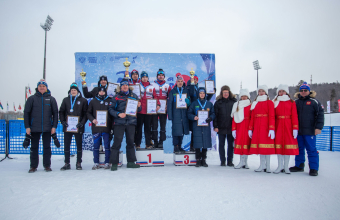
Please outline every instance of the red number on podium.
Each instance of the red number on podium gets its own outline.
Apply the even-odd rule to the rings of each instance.
[[[147,157],[149,157],[149,163],[151,163],[151,154],[148,154]]]
[[[184,155],[185,161],[184,159],[184,164],[189,164],[189,155]]]

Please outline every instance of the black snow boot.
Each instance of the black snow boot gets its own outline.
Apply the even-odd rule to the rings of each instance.
[[[59,170],[65,171],[66,170],[70,170],[71,168],[70,164],[69,163],[65,163],[65,165]]]
[[[177,145],[175,146],[174,147],[174,153],[179,153],[180,151],[179,146]]]
[[[158,148],[162,149],[163,147],[163,141],[159,141],[158,146]]]
[[[230,161],[228,161],[227,164],[227,166],[232,167],[234,167],[234,164]]]
[[[225,162],[221,162],[221,166],[226,166],[226,162],[224,161]]]
[[[302,165],[301,163],[299,167],[296,166],[292,167],[289,168],[290,172],[304,172],[304,166],[305,166],[303,162]]]
[[[201,160],[200,159],[196,159],[196,163],[195,167],[200,167],[201,165]]]
[[[318,176],[318,170],[312,169],[310,169],[309,175],[312,176]]]
[[[208,167],[208,164],[206,162],[207,155],[206,157],[207,153],[207,149],[202,149],[201,160],[202,166],[204,167]]]
[[[205,159],[202,159],[202,166],[204,167],[208,167],[208,164],[207,164]]]

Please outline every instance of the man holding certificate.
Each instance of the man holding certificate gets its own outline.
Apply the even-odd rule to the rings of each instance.
[[[150,84],[147,71],[146,73],[144,70],[141,74],[142,79],[141,86],[141,100],[140,98],[142,108],[141,112],[138,113],[137,119],[136,136],[135,143],[137,148],[139,148],[141,144],[142,138],[142,129],[144,124],[145,147],[145,148],[149,149],[153,147],[150,145],[151,137],[151,128],[152,118],[156,116],[160,106],[160,104],[158,101],[156,93],[155,88],[154,86]]]
[[[82,136],[84,132],[84,126],[87,120],[86,112],[88,107],[87,100],[83,98],[76,83],[75,82],[71,84],[70,89],[68,93],[69,96],[64,98],[60,107],[59,114],[59,118],[63,126],[64,138],[64,143],[65,165],[60,170],[67,170],[71,169],[70,162],[70,147],[73,135],[74,135],[77,147],[77,155],[76,170],[82,170],[81,164],[82,160]]]
[[[191,97],[191,102],[195,102],[198,98],[199,97],[198,90],[198,82],[199,80],[197,76],[195,75],[193,80],[194,81],[190,80],[186,83],[188,83],[187,87],[189,91],[190,99]],[[191,132],[191,138],[190,147],[190,151],[194,151],[193,142],[193,131],[192,133],[193,125],[194,121],[190,121],[189,124],[189,128]],[[207,94],[206,97],[209,102],[211,98],[212,98],[214,94]],[[216,91],[215,89],[214,91]]]
[[[183,136],[189,134],[189,122],[188,118],[187,109],[190,104],[190,101],[188,95],[188,91],[185,87],[185,84],[181,75],[179,75],[176,81],[176,85],[171,91],[168,97],[167,111],[168,113],[168,119],[172,121],[172,132],[174,149],[174,153],[180,152],[183,138]]]
[[[118,167],[119,159],[119,153],[124,135],[125,133],[126,139],[126,148],[127,164],[127,168],[138,168],[141,166],[135,164],[136,158],[134,146],[134,140],[135,130],[137,123],[137,112],[141,112],[142,108],[137,96],[129,87],[129,82],[127,79],[123,79],[120,83],[120,87],[117,88],[117,94],[113,97],[112,102],[109,109],[109,114],[114,117],[114,127],[115,133],[114,138],[114,142],[111,148],[110,163],[112,164],[111,171],[116,171]]]
[[[99,92],[95,97],[89,104],[87,114],[88,119],[92,122],[92,130],[94,145],[93,151],[94,161],[94,165],[91,170],[95,170],[99,168],[99,153],[100,141],[103,137],[104,142],[105,154],[105,170],[110,168],[109,160],[110,156],[110,135],[112,124],[112,117],[108,114],[108,110],[112,102],[111,98],[107,95],[106,88],[103,86],[99,88]]]
[[[153,121],[152,128],[152,136],[154,140],[154,147],[157,148],[163,148],[163,143],[166,139],[166,124],[167,120],[166,103],[171,89],[170,85],[166,83],[165,78],[165,73],[162,68],[157,73],[157,79],[152,85],[155,87],[157,98],[159,101],[161,106],[156,116]],[[160,137],[158,142],[158,122],[159,120],[160,128]]]
[[[193,121],[193,145],[195,149],[196,163],[196,167],[202,166],[207,167],[209,166],[206,162],[207,149],[212,147],[211,133],[211,129],[210,122],[214,120],[215,118],[214,106],[211,102],[207,100],[206,95],[206,91],[204,87],[200,87],[198,90],[199,94],[198,99],[190,105],[188,112],[188,116],[189,120]]]

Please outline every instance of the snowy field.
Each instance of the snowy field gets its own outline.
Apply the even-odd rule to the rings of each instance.
[[[91,170],[92,165],[92,152],[85,151],[83,158],[83,171],[75,170],[75,157],[71,158],[72,171],[60,171],[63,161],[63,156],[52,156],[52,166],[53,172],[48,173],[44,172],[41,163],[36,173],[29,174],[29,155],[11,155],[14,159],[7,159],[0,163],[0,194],[2,198],[0,204],[0,219],[133,219],[264,219],[340,219],[340,152],[320,152],[320,158],[321,164],[318,177],[310,177],[306,168],[304,173],[282,174],[256,173],[252,171],[259,166],[259,156],[254,155],[249,157],[249,163],[250,169],[237,170],[233,168],[219,166],[219,157],[217,152],[209,152],[207,161],[209,168],[177,167],[172,164],[172,154],[164,154],[166,163],[164,167],[149,167],[137,169],[127,169],[125,164],[115,172],[101,169],[95,171]],[[276,156],[271,156],[271,169],[276,170],[277,162]],[[238,154],[233,162],[238,164],[239,158]],[[293,157],[289,164],[294,165]]]

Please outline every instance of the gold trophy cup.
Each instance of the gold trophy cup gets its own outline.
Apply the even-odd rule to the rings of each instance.
[[[123,62],[124,67],[125,65],[125,71],[126,69],[125,74],[125,78],[126,78],[130,79],[129,74],[129,67],[131,64],[128,60],[128,59],[127,57],[125,62]]]
[[[83,81],[85,81],[86,77],[86,72],[83,71],[83,68],[81,73],[80,71],[80,74],[82,78]],[[85,82],[84,84],[86,84]]]
[[[190,73],[191,79],[191,83],[194,84],[194,78],[195,72],[192,67]]]

